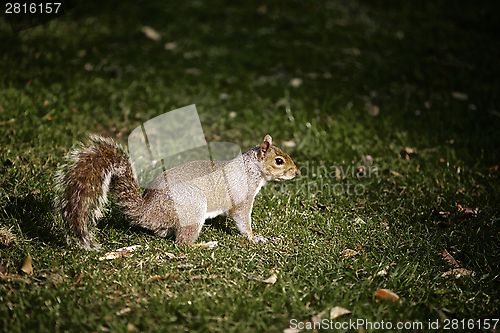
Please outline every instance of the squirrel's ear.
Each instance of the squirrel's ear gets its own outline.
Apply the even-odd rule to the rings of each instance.
[[[271,144],[272,146],[272,137],[268,134],[267,134],[264,139],[264,142],[268,142],[270,146]]]
[[[270,135],[266,135],[263,142],[260,147],[259,154],[258,154],[260,159],[263,159],[267,153],[269,149],[272,144],[272,139]]]

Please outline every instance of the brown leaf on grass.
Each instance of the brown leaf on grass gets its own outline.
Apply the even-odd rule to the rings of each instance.
[[[389,170],[391,174],[391,175],[399,177],[403,177],[403,175],[395,171],[391,170]]]
[[[459,204],[457,204],[458,211],[461,212],[462,212],[462,216],[469,217],[477,217],[477,215],[479,212],[478,208],[474,209],[474,210],[470,208],[464,207],[463,207]]]
[[[126,307],[116,312],[117,317],[118,316],[121,316],[132,311],[133,310],[129,307]]]
[[[432,213],[435,215],[441,218],[442,219],[447,219],[450,214],[450,213],[446,211],[442,211],[436,210]]]
[[[84,276],[83,272],[82,271],[74,281],[73,284],[75,285],[79,283]]]
[[[464,268],[455,268],[451,270],[443,273],[441,276],[441,277],[445,277],[454,276],[457,278],[459,278],[463,276],[469,276],[469,275],[473,276],[476,274],[472,271],[468,270]]]
[[[190,245],[194,248],[207,249],[212,249],[218,246],[218,242],[217,241],[213,241],[207,242],[203,241],[203,242],[196,244]]]
[[[384,276],[388,274],[388,271],[390,267],[388,264],[387,266],[383,268],[383,269],[376,273],[377,276]]]
[[[409,147],[405,147],[405,151],[407,154],[411,154],[415,153],[415,150]]]
[[[376,291],[375,290],[374,294],[376,298],[377,303],[378,301],[379,300],[390,300],[392,301],[401,303],[400,299],[398,294],[388,289],[380,289]]]
[[[205,276],[200,275],[196,275],[191,277],[192,280],[207,279],[214,279],[222,277],[224,275],[220,275],[214,274],[213,275]]]
[[[141,29],[141,30],[145,35],[147,37],[150,39],[157,41],[161,39],[161,35],[151,27],[147,26],[143,26]]]
[[[465,208],[463,212],[463,216],[468,217],[477,217],[478,212],[479,212],[477,208],[473,210],[469,208]]]
[[[263,4],[256,8],[257,13],[262,15],[265,14],[266,14],[267,10],[268,10],[267,5]]]
[[[303,81],[301,78],[294,78],[292,79],[291,79],[289,84],[293,87],[296,88],[300,87],[302,85]]]
[[[277,280],[277,276],[276,274],[272,274],[270,277],[262,281],[264,283],[271,284],[275,284]]]
[[[172,51],[176,49],[177,49],[178,46],[176,42],[171,42],[164,44],[164,46],[165,50]]]
[[[32,275],[33,273],[32,260],[31,256],[28,255],[23,261],[21,267],[21,271],[22,271],[27,274]]]
[[[341,252],[344,256],[346,258],[352,257],[358,255],[359,253],[357,251],[349,249],[347,249]]]
[[[458,100],[460,100],[464,101],[468,99],[468,95],[465,93],[454,91],[456,92],[452,92],[452,97]]]
[[[143,246],[139,245],[134,245],[132,246],[126,247],[118,249],[114,251],[108,252],[99,258],[99,260],[111,260],[128,256],[131,256],[133,251],[135,251]]]
[[[454,257],[450,255],[446,249],[443,249],[441,252],[441,254],[446,261],[452,266],[456,267],[457,268],[461,267],[461,263],[453,258]]]
[[[365,105],[365,111],[371,116],[378,116],[379,112],[380,112],[380,108],[376,105],[371,104],[370,102],[366,102]]]
[[[330,310],[330,314],[329,319],[332,320],[336,319],[344,315],[352,313],[351,312],[351,311],[342,307],[336,306]]]

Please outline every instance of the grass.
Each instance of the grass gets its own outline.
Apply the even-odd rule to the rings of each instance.
[[[353,312],[334,321],[420,322],[500,318],[499,177],[500,144],[499,67],[500,43],[493,31],[498,31],[498,5],[489,2],[371,1],[247,2],[239,6],[230,2],[171,1],[80,3],[69,14],[44,25],[14,34],[4,19],[0,21],[0,131],[0,228],[16,240],[1,236],[0,264],[5,270],[0,280],[0,330],[9,332],[112,331],[250,331],[283,332],[290,324],[328,318],[331,307],[340,306]],[[52,210],[53,173],[72,144],[90,132],[112,136],[124,144],[130,131],[149,119],[188,104],[196,104],[207,140],[234,142],[245,150],[260,142],[267,132],[297,163],[303,174],[298,180],[265,186],[257,197],[252,216],[256,232],[272,240],[267,244],[250,244],[241,237],[231,222],[222,217],[207,222],[198,241],[220,241],[213,251],[188,248],[129,227],[115,207],[100,221],[98,239],[104,249],[92,253],[67,245]],[[136,244],[144,246],[132,256],[109,261],[97,259],[107,251]],[[441,277],[454,267],[441,256],[444,248],[474,276]],[[398,293],[401,303],[374,299],[374,292],[382,287]],[[140,29],[147,24],[162,34],[159,42],[146,38]],[[19,269],[26,256],[32,256],[34,275],[27,275]],[[358,177],[357,167],[361,165],[373,173]],[[262,282],[274,273],[278,280],[273,284]],[[464,215],[464,208],[479,209],[477,214]],[[344,254],[348,248],[359,253],[348,258]],[[164,44],[176,42],[176,47],[166,51]],[[388,266],[386,275],[376,274]]]

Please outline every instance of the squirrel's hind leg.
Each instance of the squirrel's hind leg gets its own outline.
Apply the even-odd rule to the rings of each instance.
[[[173,203],[173,212],[176,217],[175,233],[176,235],[176,243],[181,244],[193,244],[198,237],[205,222],[205,216],[207,209],[207,199],[203,191],[192,185],[183,184],[177,186],[171,187],[171,197],[174,198]]]

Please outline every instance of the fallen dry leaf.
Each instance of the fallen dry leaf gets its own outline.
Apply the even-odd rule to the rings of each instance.
[[[295,88],[297,88],[301,86],[303,82],[304,81],[300,78],[294,78],[290,80],[290,85]]]
[[[207,242],[204,241],[198,244],[194,244],[191,246],[195,248],[208,249],[212,249],[218,246],[218,242],[217,241],[213,241]]]
[[[399,173],[395,171],[391,170],[390,169],[390,173],[394,176],[401,177],[403,177],[402,174]]]
[[[448,252],[446,249],[443,249],[441,252],[441,254],[446,261],[451,265],[457,268],[461,267],[461,263],[453,258]]]
[[[380,111],[379,107],[370,103],[371,102],[366,102],[365,105],[365,109],[367,113],[371,116],[378,116],[378,115]]]
[[[460,92],[452,92],[452,97],[458,100],[462,100],[464,101],[468,99],[468,95],[464,93]]]
[[[468,275],[474,276],[475,274],[475,273],[471,271],[464,268],[455,268],[442,274],[441,277],[456,276],[454,277],[459,278],[463,276],[470,276]]]
[[[164,255],[170,259],[175,259],[176,257],[176,255],[172,253],[168,252],[165,252]]]
[[[415,153],[415,150],[411,149],[413,148],[407,147],[406,146],[405,150],[407,154],[411,154]]]
[[[203,279],[214,279],[222,277],[224,275],[222,275],[213,274],[208,276],[196,275],[191,277],[192,280]]]
[[[357,251],[349,249],[345,249],[347,250],[342,251],[342,253],[344,256],[346,258],[358,255],[359,253]]]
[[[124,308],[120,310],[117,312],[116,313],[117,316],[121,316],[132,311],[133,310],[129,307],[125,307],[127,308]]]
[[[384,276],[388,274],[388,271],[390,267],[389,265],[383,268],[383,269],[376,273],[377,276]]]
[[[350,314],[351,312],[351,311],[342,307],[336,306],[330,310],[330,314],[329,319],[332,320],[333,320],[347,314]]]
[[[164,44],[164,46],[165,50],[172,51],[176,49],[177,49],[178,46],[176,42],[171,42]]]
[[[388,289],[380,289],[376,291],[375,290],[374,294],[376,298],[376,301],[381,300],[388,300],[400,302],[399,295],[396,293]]]
[[[167,287],[166,286],[164,292],[168,297],[172,297],[173,295],[172,291]]]
[[[435,215],[436,215],[442,219],[447,219],[450,214],[449,212],[445,211],[440,211],[436,210],[432,213]]]
[[[21,271],[22,271],[27,274],[32,275],[33,273],[32,260],[31,256],[28,255],[23,261],[21,267]]]
[[[128,256],[132,255],[131,251],[132,252],[143,246],[140,245],[135,245],[131,246],[118,249],[114,251],[109,252],[100,257],[99,256],[99,260],[111,260]]]
[[[469,208],[465,208],[463,214],[463,216],[468,217],[476,217],[478,213],[479,212],[477,208],[473,210]]]
[[[161,39],[161,35],[157,32],[151,27],[147,26],[143,26],[141,29],[141,30],[146,36],[147,37],[153,40],[157,41]]]
[[[75,285],[79,283],[80,281],[84,276],[83,271],[82,274],[81,272],[75,280],[74,280],[73,284]]]
[[[267,11],[267,5],[263,4],[264,5],[260,5],[257,9],[257,11],[256,9],[257,13],[261,14],[261,15],[266,13]]]
[[[276,274],[272,274],[270,277],[262,281],[263,283],[272,284],[276,283],[277,279],[277,275]]]
[[[366,222],[360,218],[358,217],[354,220],[354,224],[366,224]]]

